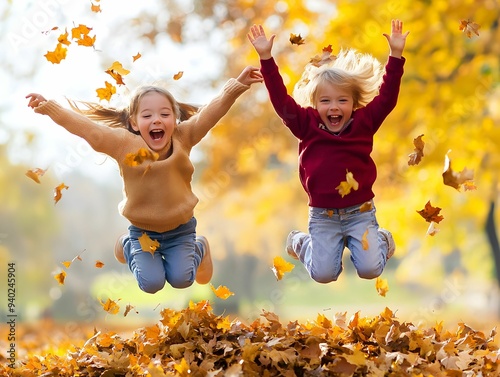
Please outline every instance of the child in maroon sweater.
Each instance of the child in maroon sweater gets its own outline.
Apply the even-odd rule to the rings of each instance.
[[[295,100],[288,94],[271,52],[275,35],[268,40],[261,25],[251,27],[248,37],[260,57],[262,74],[274,108],[284,123],[299,140],[299,173],[301,182],[309,198],[309,234],[294,230],[288,235],[286,249],[289,255],[302,262],[312,278],[317,282],[326,283],[336,280],[342,271],[342,255],[345,246],[351,251],[351,259],[360,277],[370,279],[377,277],[381,274],[388,259],[394,254],[395,246],[391,233],[379,227],[375,214],[372,187],[376,178],[376,165],[370,156],[373,146],[373,136],[396,104],[405,60],[402,56],[408,32],[402,34],[402,22],[393,19],[391,35],[384,34],[389,44],[390,54],[384,73],[377,60],[369,55],[357,53],[353,50],[341,51],[339,55],[322,64],[309,64],[294,91]],[[342,187],[342,182],[349,181],[354,178],[353,186],[350,192]]]

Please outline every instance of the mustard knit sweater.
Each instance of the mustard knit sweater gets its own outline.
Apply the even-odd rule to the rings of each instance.
[[[198,201],[191,188],[191,182],[194,169],[189,157],[191,150],[228,111],[237,98],[250,87],[230,78],[223,88],[220,94],[193,116],[177,125],[172,136],[172,154],[165,159],[152,162],[148,161],[138,166],[132,167],[125,164],[125,156],[129,153],[137,153],[140,148],[149,148],[141,136],[132,133],[124,128],[113,128],[98,124],[77,112],[64,108],[53,100],[44,102],[35,108],[35,112],[47,115],[55,122],[70,132],[85,139],[95,151],[104,153],[114,159],[118,164],[123,181],[123,199],[118,207],[121,214],[134,225],[142,229],[161,233],[175,228],[191,219],[194,214],[194,208]],[[162,156],[167,151],[157,151]]]

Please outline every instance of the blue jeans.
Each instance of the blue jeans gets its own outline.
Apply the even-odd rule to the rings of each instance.
[[[360,212],[360,205],[341,209],[328,209],[313,207],[309,207],[309,234],[298,232],[292,237],[292,247],[299,259],[304,265],[312,279],[321,283],[327,283],[337,280],[343,269],[342,262],[343,251],[346,246],[351,252],[350,257],[360,278],[371,279],[376,278],[382,273],[385,266],[388,249],[388,245],[384,236],[378,231],[379,227],[375,214],[376,210],[372,201],[372,209],[365,212]],[[362,240],[366,231],[366,237],[367,245],[364,250]]]
[[[123,239],[124,255],[128,265],[138,282],[140,289],[148,293],[155,293],[163,288],[166,281],[174,288],[187,288],[194,282],[196,273],[202,259],[204,251],[200,244],[196,243],[196,220],[193,216],[190,221],[172,230],[161,233],[146,231],[132,225],[129,226],[129,235]],[[157,240],[161,244],[153,254],[142,250],[138,239],[145,233],[153,240]]]

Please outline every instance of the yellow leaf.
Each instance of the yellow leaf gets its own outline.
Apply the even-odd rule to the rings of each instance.
[[[181,377],[186,377],[190,375],[190,370],[189,365],[183,357],[181,361],[179,364],[175,364],[174,367],[174,368]]]
[[[66,268],[67,269],[71,266],[72,262],[73,261],[63,261],[65,262],[61,262]]]
[[[231,296],[235,294],[229,290],[226,286],[219,285],[219,286],[216,290],[212,284],[210,284],[212,290],[218,298],[225,300]]]
[[[95,4],[91,3],[91,11],[96,13],[101,12],[101,9],[99,4]]]
[[[58,38],[58,42],[65,45],[70,45],[71,43],[68,39],[68,34],[67,29],[64,34],[61,34]]]
[[[370,201],[363,203],[360,207],[360,211],[361,213],[371,211],[373,207],[372,201]]]
[[[379,277],[377,277],[375,285],[378,293],[381,296],[385,297],[386,294],[389,290],[387,279],[383,279]]]
[[[72,39],[76,40],[78,45],[86,46],[90,47],[94,45],[96,38],[96,36],[91,37],[87,34],[93,29],[86,26],[87,25],[79,24],[79,26],[72,28]]]
[[[100,299],[99,301],[101,305],[105,311],[111,314],[116,314],[119,312],[120,308],[118,304],[114,301],[108,298],[106,302],[103,303]]]
[[[31,169],[26,172],[25,175],[33,180],[37,183],[40,183],[40,179],[39,178],[45,174],[46,170],[45,170],[38,168],[34,168],[36,169]]]
[[[339,194],[343,197],[347,195],[351,192],[351,189],[356,190],[359,188],[359,184],[354,178],[352,173],[348,171],[347,170],[346,177],[346,181],[342,181],[339,186],[335,187],[339,192]]]
[[[62,191],[63,189],[67,189],[70,188],[63,183],[62,183],[56,187],[54,191],[54,197],[55,205],[62,197]]]
[[[217,329],[220,329],[224,331],[222,332],[225,332],[231,329],[231,322],[229,319],[229,315],[227,316],[221,320],[217,321]]]
[[[367,237],[368,235],[368,229],[366,229],[362,237],[362,244],[363,250],[367,250],[369,249],[369,245]]]
[[[107,73],[113,77],[118,85],[123,85],[125,84],[122,77],[130,73],[130,71],[124,68],[123,67],[121,63],[117,61],[116,61],[104,72]]]
[[[125,160],[124,162],[127,166],[131,166],[132,167],[137,166],[148,160],[155,162],[159,157],[158,153],[157,153],[146,148],[141,148],[135,153],[129,153],[125,156]]]
[[[58,43],[55,50],[53,51],[49,51],[44,55],[48,61],[54,64],[59,64],[62,60],[66,58],[67,50],[61,43]]]
[[[282,279],[285,273],[292,271],[295,266],[293,264],[286,261],[285,261],[282,257],[278,256],[274,258],[273,263],[273,267],[271,268],[275,275],[278,281]]]
[[[136,310],[135,311],[135,307],[129,304],[128,303],[124,312],[124,317],[128,315],[128,314],[133,308],[137,315],[138,314],[140,313]]]
[[[160,243],[156,240],[152,240],[144,231],[142,235],[138,239],[141,246],[142,251],[151,253],[153,257],[155,252],[160,245]]]
[[[116,93],[116,87],[114,86],[110,83],[106,81],[105,82],[105,88],[100,88],[96,89],[97,95],[99,99],[104,100],[110,101],[112,95]]]
[[[60,273],[55,275],[54,277],[58,282],[60,285],[64,285],[64,282],[67,275],[65,271],[61,271]]]

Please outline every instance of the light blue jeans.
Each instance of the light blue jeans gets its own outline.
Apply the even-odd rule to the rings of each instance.
[[[162,289],[167,281],[173,288],[187,288],[193,284],[197,270],[201,262],[204,252],[203,247],[196,240],[196,220],[193,216],[190,221],[172,230],[162,233],[146,231],[130,224],[128,237],[123,239],[124,256],[131,271],[137,280],[140,289],[148,293],[154,293]],[[142,250],[138,239],[145,233],[153,240],[157,240],[161,244],[153,254]]]
[[[388,249],[386,238],[379,231],[379,226],[375,215],[376,209],[372,202],[372,210],[360,213],[360,205],[341,209],[328,209],[313,207],[309,207],[309,234],[298,232],[292,237],[292,247],[299,259],[304,265],[312,279],[321,283],[328,283],[337,280],[343,269],[342,262],[343,251],[346,246],[350,251],[350,257],[359,276],[366,279],[372,279],[381,275],[385,266]],[[367,230],[366,240],[368,245],[367,250],[363,249],[362,239]]]

